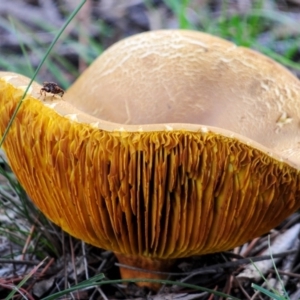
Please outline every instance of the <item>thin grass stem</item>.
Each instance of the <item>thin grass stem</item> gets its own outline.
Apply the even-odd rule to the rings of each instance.
[[[7,127],[4,132],[4,133],[0,142],[0,147],[1,147],[3,143],[16,116],[21,106],[23,100],[28,92],[28,91],[30,87],[34,81],[43,64],[44,64],[46,60],[53,48],[56,43],[68,25],[73,19],[84,4],[85,4],[86,0],[82,0],[81,2],[68,18],[67,20],[59,31],[50,45],[37,68],[28,85],[13,114],[9,122]]]

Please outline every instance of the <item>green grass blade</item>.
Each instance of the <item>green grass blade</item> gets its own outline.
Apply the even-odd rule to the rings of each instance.
[[[103,275],[105,274],[99,274],[91,278],[86,280],[74,286],[64,290],[51,295],[44,298],[41,300],[53,300],[57,299],[62,296],[78,290],[91,287],[100,285],[105,276]]]
[[[253,289],[254,289],[269,297],[271,298],[269,299],[282,300],[286,300],[286,298],[284,298],[284,297],[277,294],[275,294],[268,290],[256,284],[252,283],[251,285]]]
[[[193,27],[191,23],[189,21],[187,17],[187,9],[189,5],[190,1],[191,0],[172,1],[174,0],[165,0],[165,5],[169,7],[173,12],[177,19],[179,24],[179,28],[182,29],[192,29]]]
[[[0,147],[1,147],[6,137],[19,109],[25,96],[28,92],[29,89],[36,77],[42,66],[46,60],[53,48],[56,43],[68,25],[72,20],[84,4],[85,4],[86,0],[82,0],[80,4],[78,6],[68,18],[67,20],[58,33],[55,37],[44,56],[36,70],[27,87],[15,110],[9,122],[7,127],[4,132],[4,133],[0,142]]]
[[[98,286],[116,284],[122,284],[130,282],[134,283],[139,282],[161,283],[162,284],[176,285],[191,289],[196,291],[200,291],[209,293],[218,296],[223,297],[229,300],[241,300],[237,298],[224,293],[191,284],[188,284],[180,282],[168,280],[143,279],[143,278],[126,279],[126,280],[122,279],[112,280],[102,280],[105,275],[101,274],[82,282],[77,285],[63,291],[54,294],[42,299],[45,300],[54,300],[58,297],[80,289],[87,288],[98,285]]]
[[[271,258],[272,262],[277,278],[278,279],[280,284],[285,297],[288,298],[288,296],[286,295],[288,295],[284,285],[278,272],[273,256],[272,252],[270,238],[270,234],[268,237],[268,245]]]
[[[133,279],[125,279],[127,280],[122,279],[112,280],[107,280],[103,281],[98,285],[117,284],[122,284],[130,282],[132,283],[141,282],[160,283],[162,284],[175,285],[198,291],[206,292],[212,294],[228,299],[235,300],[241,300],[237,298],[224,293],[213,290],[195,285],[176,281],[169,280],[153,279],[135,278]]]
[[[27,66],[27,67],[30,71],[31,77],[34,73],[34,70],[29,58],[28,53],[26,50],[26,49],[23,42],[22,43],[22,39],[20,38],[18,30],[16,30],[15,22],[14,22],[13,18],[9,16],[9,18],[8,16],[11,25],[17,38],[19,44],[23,55],[25,59]]]
[[[43,264],[46,260],[48,258],[46,258],[41,262],[28,273],[23,279],[11,292],[5,299],[5,300],[9,300],[12,299],[16,292],[30,279]]]
[[[296,63],[289,59],[284,56],[277,53],[265,46],[263,46],[257,43],[253,43],[254,48],[261,52],[275,60],[281,64],[287,67],[289,67],[295,70],[300,71],[300,63]]]

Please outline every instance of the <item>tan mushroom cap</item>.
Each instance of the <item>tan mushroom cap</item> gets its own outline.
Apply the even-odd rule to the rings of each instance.
[[[300,207],[300,81],[288,71],[267,57],[213,36],[193,31],[170,30],[144,33],[126,39],[110,47],[79,78],[62,98],[37,99],[41,86],[35,83],[23,103],[4,145],[13,170],[31,198],[47,217],[74,236],[94,245],[131,257],[154,259],[169,259],[230,249],[268,231]],[[29,80],[20,75],[0,72],[0,133],[4,131],[22,93]]]
[[[217,131],[225,129],[233,132],[224,132],[225,135],[240,134],[246,138],[246,142],[256,141],[284,159],[289,159],[299,167],[300,161],[299,138],[298,138],[300,107],[295,103],[300,100],[300,81],[284,68],[272,60],[252,50],[237,46],[225,40],[201,32],[173,30],[144,33],[121,41],[102,54],[68,91],[74,95],[73,104],[81,110],[103,120],[129,125],[144,125],[137,127],[146,130],[165,130],[164,126],[146,128],[146,124],[180,123],[178,129],[184,128],[194,131],[202,130],[206,126],[214,126]],[[137,130],[135,126],[125,129],[131,131]],[[81,101],[84,96],[89,102]]]

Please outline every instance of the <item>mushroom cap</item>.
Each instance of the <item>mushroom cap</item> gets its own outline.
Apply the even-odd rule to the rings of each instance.
[[[31,198],[46,216],[72,235],[96,246],[126,255],[163,259],[167,259],[228,250],[268,231],[300,207],[300,151],[298,130],[300,119],[300,82],[290,72],[265,56],[210,35],[192,31],[166,30],[140,34],[118,42],[107,50],[84,72],[65,94],[63,98],[50,96],[38,99],[41,86],[35,82],[24,100],[4,144],[12,169]],[[17,74],[0,72],[0,133],[3,133],[29,79]]]

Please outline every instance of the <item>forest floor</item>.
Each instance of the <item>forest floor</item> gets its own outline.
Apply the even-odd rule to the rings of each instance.
[[[296,212],[271,232],[231,251],[177,260],[167,279],[175,281],[173,285],[163,286],[157,293],[133,284],[126,285],[110,281],[120,279],[117,262],[112,252],[101,250],[86,244],[69,236],[43,217],[31,202],[5,162],[4,153],[2,153],[0,182],[0,299],[5,299],[13,289],[18,289],[13,299],[43,299],[77,284],[98,274],[104,273],[106,284],[79,290],[55,299],[178,299],[182,300],[197,299],[226,299],[221,296],[180,285],[184,283],[219,291],[240,299],[271,299],[268,295],[253,288],[253,283],[272,291],[274,296],[278,290],[279,299],[287,299],[296,300],[300,298],[300,272],[299,231],[300,216]],[[192,0],[188,1],[164,0],[129,0],[125,1],[111,0],[87,0],[85,5],[67,28],[37,77],[37,81],[55,81],[66,90],[99,54],[111,45],[125,37],[149,30],[178,28],[199,30],[213,34],[229,40],[239,45],[252,48],[269,56],[283,65],[300,78],[300,0],[283,1],[217,0]],[[34,72],[54,37],[79,2],[70,0],[58,1],[28,0],[0,1],[0,70],[20,73],[30,77]],[[262,271],[256,274],[245,258],[251,258]],[[269,238],[273,254],[277,257],[274,262],[262,258],[269,254]],[[39,269],[34,268],[40,263]]]

